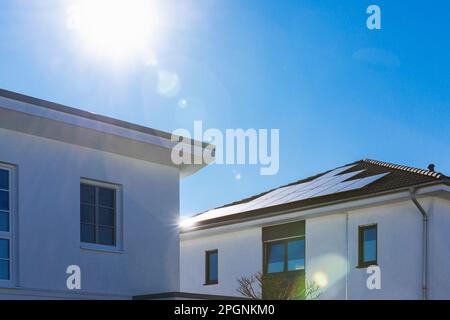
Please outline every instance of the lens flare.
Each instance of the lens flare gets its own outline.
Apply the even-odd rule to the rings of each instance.
[[[180,99],[178,102],[178,104],[179,108],[184,109],[186,108],[188,103],[187,104],[187,100],[183,98],[184,99]]]
[[[178,224],[181,229],[183,229],[191,227],[195,225],[195,221],[191,218],[183,218],[181,219],[180,219]]]
[[[309,279],[313,281],[315,284],[321,288],[326,287],[331,287],[335,285],[335,283],[339,281],[345,277],[347,270],[347,260],[343,256],[336,254],[325,254],[327,255],[320,256],[310,259],[309,264],[310,275]]]
[[[323,288],[327,286],[328,284],[328,277],[325,273],[321,271],[318,271],[314,273],[312,278],[314,282],[319,288]]]
[[[177,95],[180,89],[180,79],[177,73],[172,72],[163,70],[158,72],[158,77],[157,90],[159,94],[166,96],[173,96]]]

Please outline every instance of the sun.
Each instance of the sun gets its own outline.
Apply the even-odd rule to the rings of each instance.
[[[84,48],[102,58],[106,58],[116,60],[122,60],[135,57],[137,54],[142,53],[149,49],[158,34],[157,26],[159,22],[158,9],[155,1],[147,0],[77,0],[68,9],[69,18],[68,23],[71,29],[75,30]]]

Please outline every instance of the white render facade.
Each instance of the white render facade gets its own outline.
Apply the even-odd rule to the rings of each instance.
[[[423,287],[424,265],[423,234],[423,216],[411,199],[411,192],[407,189],[309,208],[280,212],[268,213],[258,218],[225,221],[195,227],[194,223],[185,229],[181,236],[181,291],[239,296],[237,279],[265,270],[263,227],[281,225],[297,221],[304,221],[304,271],[306,278],[322,285],[318,299],[423,299],[425,294],[427,299],[450,299],[450,233],[450,187],[445,183],[437,183],[432,185],[417,187],[417,199],[428,215],[428,237],[426,264],[426,291]],[[369,290],[366,283],[369,276],[367,268],[358,266],[359,244],[359,228],[374,225],[377,229],[376,246],[377,264],[381,273],[381,288]],[[218,250],[218,284],[205,285],[205,253],[209,250]]]
[[[179,234],[177,228],[179,216],[179,179],[199,169],[172,165],[170,157],[171,146],[170,135],[62,106],[1,90],[0,101],[0,143],[1,209],[0,238],[1,244],[0,299],[129,299],[137,295],[179,291]],[[81,268],[81,289],[69,290],[66,284],[69,275],[66,271],[71,264]],[[83,185],[97,192],[90,204],[83,204]]]

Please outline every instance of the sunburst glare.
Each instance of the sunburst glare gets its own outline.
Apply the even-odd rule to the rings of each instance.
[[[67,24],[69,28],[75,32],[81,41],[85,49],[101,58],[105,58],[120,61],[133,58],[138,54],[143,54],[148,51],[154,41],[161,36],[162,29],[158,28],[160,24],[161,14],[156,1],[142,0],[75,0],[68,9],[68,19]]]

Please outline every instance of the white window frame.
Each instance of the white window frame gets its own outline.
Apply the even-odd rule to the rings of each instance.
[[[12,165],[7,164],[0,162],[0,169],[5,170],[9,172],[9,232],[0,231],[0,238],[5,239],[9,241],[9,280],[4,280],[0,279],[0,287],[11,287],[15,286],[17,278],[17,271],[18,269],[16,255],[17,257],[16,242],[17,229],[16,231],[17,223],[17,197],[16,174],[16,167]]]
[[[106,182],[85,178],[81,178],[79,184],[85,184],[97,187],[101,187],[115,190],[115,213],[116,217],[115,236],[115,245],[105,245],[93,243],[82,242],[80,237],[81,227],[81,216],[79,216],[78,220],[80,248],[82,249],[103,252],[119,253],[123,253],[124,248],[123,239],[123,212],[122,189],[122,185]],[[79,193],[78,198],[78,203],[80,206],[80,199],[81,195]],[[80,214],[80,209],[78,211]]]

